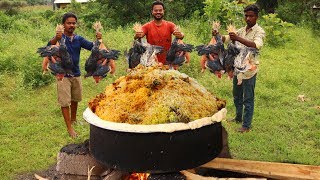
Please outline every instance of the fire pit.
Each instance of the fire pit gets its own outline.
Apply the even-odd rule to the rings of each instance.
[[[151,125],[135,125],[123,123],[118,123],[102,120],[88,108],[87,108],[83,114],[84,119],[90,123],[90,151],[95,159],[107,167],[129,172],[141,172],[158,173],[173,172],[196,167],[206,163],[218,156],[222,148],[222,126],[220,121],[226,116],[226,109],[224,108],[219,111],[211,117],[204,118],[187,123],[175,123]]]

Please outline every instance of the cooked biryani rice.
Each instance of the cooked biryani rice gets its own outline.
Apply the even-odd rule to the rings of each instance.
[[[174,70],[166,70],[159,67],[150,67],[138,66],[127,75],[119,78],[112,84],[106,87],[105,91],[89,102],[89,106],[94,113],[102,119],[115,122],[134,124],[157,124],[177,122],[182,122],[187,123],[194,120],[205,117],[210,117],[225,106],[225,100],[220,100],[200,85],[192,78],[184,74]]]

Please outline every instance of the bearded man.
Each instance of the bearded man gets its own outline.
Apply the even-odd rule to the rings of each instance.
[[[151,9],[151,13],[154,19],[154,20],[151,21],[147,23],[142,26],[142,32],[136,32],[134,39],[142,38],[146,35],[147,42],[152,45],[162,46],[165,50],[161,53],[157,54],[157,58],[159,63],[166,64],[166,55],[171,46],[172,39],[171,35],[173,35],[178,39],[183,39],[184,35],[183,33],[178,30],[177,30],[176,26],[173,22],[167,21],[163,19],[165,10],[165,7],[163,3],[159,1],[156,1],[152,3]]]
[[[56,35],[48,42],[47,46],[54,45],[63,38],[64,39],[67,50],[71,57],[72,61],[72,72],[73,76],[65,75],[62,79],[57,76],[57,88],[58,102],[61,107],[62,114],[67,127],[67,130],[71,138],[76,138],[77,134],[72,126],[72,124],[76,122],[78,104],[82,99],[82,88],[80,68],[79,66],[80,56],[80,52],[82,48],[89,50],[91,50],[93,46],[93,42],[91,42],[80,36],[74,33],[77,26],[77,17],[75,14],[68,12],[63,15],[62,19],[62,23],[64,27],[64,32],[56,32]],[[46,65],[48,60],[45,58],[43,61],[43,71],[48,70]],[[101,32],[96,32],[96,38],[99,39],[103,38]]]

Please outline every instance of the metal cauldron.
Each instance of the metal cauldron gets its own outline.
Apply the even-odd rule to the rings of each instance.
[[[205,119],[206,123],[200,123],[201,119],[195,121],[190,124],[180,123],[153,125],[133,125],[122,123],[118,123],[102,120],[97,116],[88,108],[87,108],[83,115],[85,120],[90,123],[90,152],[97,161],[107,167],[129,172],[143,172],[158,173],[178,171],[197,167],[210,161],[220,154],[222,147],[222,127],[221,122],[217,122],[211,121],[215,118],[220,120],[225,117],[226,109],[221,110],[213,116],[212,120]],[[170,130],[171,127],[176,127],[174,131]]]

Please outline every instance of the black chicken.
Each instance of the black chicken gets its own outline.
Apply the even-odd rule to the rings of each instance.
[[[56,75],[60,75],[64,74],[62,75],[66,74],[66,73],[65,69],[62,68],[61,61],[56,61],[55,58],[54,60],[52,56],[49,57],[49,62],[48,69],[50,69],[51,73],[56,76]]]
[[[219,34],[218,34],[215,36],[216,44],[219,48],[221,51],[222,52],[226,51],[225,50],[224,45],[222,38],[223,37]]]
[[[94,46],[91,50],[91,54],[87,60],[85,64],[85,69],[87,73],[85,77],[93,76],[93,77],[97,83],[103,78],[107,76],[107,73],[109,73],[111,69],[110,68],[110,61],[113,60],[117,60],[120,54],[120,51],[116,50],[99,49],[100,45],[105,46],[98,40],[94,42]]]
[[[97,70],[91,75],[94,77],[99,77],[104,78],[106,77],[108,72],[110,72],[110,66],[109,68],[108,63],[103,64],[103,63],[99,64],[98,63]]]
[[[208,68],[210,71],[211,72],[215,74],[216,74],[220,79],[221,75],[220,71],[223,70],[223,66],[222,64],[223,58],[222,53],[223,55],[224,47],[222,42],[222,44],[218,43],[214,44],[206,45],[202,45],[196,46],[196,50],[198,51],[198,55],[200,56],[204,55],[206,56],[206,60],[203,62],[202,62],[206,68]],[[210,59],[210,55],[215,59],[211,60]]]
[[[101,43],[101,42],[97,40],[98,41],[95,41],[93,46],[91,50],[91,53],[88,59],[86,60],[85,65],[85,71],[87,72],[84,77],[87,77],[92,76],[92,75],[97,68],[99,57],[100,54],[99,47]]]
[[[133,47],[129,49],[129,51],[127,55],[126,56],[128,64],[130,69],[135,68],[139,63],[140,65],[140,60],[143,53],[145,53],[146,49],[146,47],[142,44],[140,38],[139,40],[135,40],[133,44]]]
[[[61,58],[61,65],[63,69],[68,73],[66,74],[73,74],[72,71],[73,66],[73,62],[71,57],[69,53],[68,54],[68,50],[67,47],[65,43],[65,39],[63,37],[60,41],[59,52],[59,56],[57,56]]]
[[[67,74],[71,76],[73,75],[72,69],[73,65],[73,63],[70,55],[67,50],[67,48],[65,44],[65,39],[63,38],[59,41],[59,45],[52,45],[44,47],[38,48],[37,53],[39,53],[41,57],[45,57],[48,58],[49,62],[49,66],[48,67],[51,71],[53,75],[59,75],[57,74],[63,75]]]
[[[209,45],[200,45],[195,47],[195,48],[198,52],[199,57],[200,56],[205,55],[208,57],[208,55],[214,53],[218,54],[220,49],[222,48],[216,44],[211,44]]]
[[[109,65],[111,60],[117,60],[120,53],[121,52],[117,50],[113,50],[101,49],[99,51],[99,58],[96,69],[95,70],[92,75],[95,80],[97,83],[103,78],[105,78],[110,71],[111,70]],[[103,59],[102,61],[100,60]]]
[[[233,43],[229,43],[227,47],[227,49],[224,53],[223,58],[223,67],[225,71],[231,79],[233,77],[234,65],[234,61],[237,56],[240,52],[240,49]]]
[[[120,51],[118,50],[114,50],[100,49],[99,52],[99,59],[103,58],[108,59],[110,59],[117,60],[120,54]]]
[[[171,66],[181,66],[185,61],[185,53],[190,52],[193,50],[194,46],[190,44],[186,44],[181,42],[180,44],[178,41],[179,40],[175,38],[173,41],[169,50],[166,57],[166,62]]]
[[[59,46],[45,46],[47,47],[42,47],[38,48],[37,53],[39,53],[41,57],[42,57],[58,56],[59,54]]]
[[[223,70],[223,67],[219,58],[218,57],[212,60],[208,60],[206,63],[206,66],[210,71],[211,72],[215,74],[220,71]],[[221,77],[220,75],[219,78]]]

